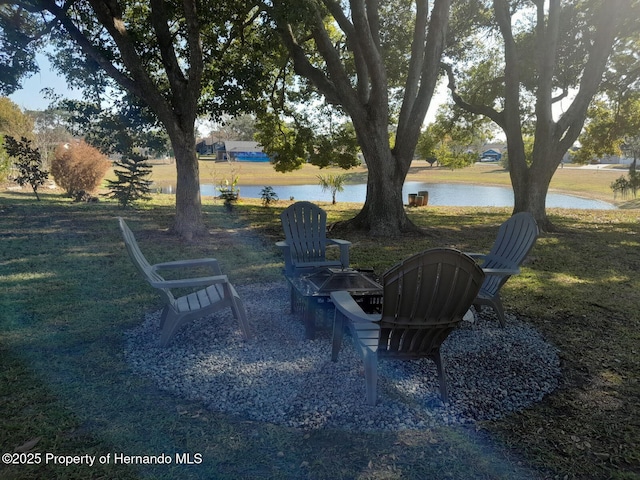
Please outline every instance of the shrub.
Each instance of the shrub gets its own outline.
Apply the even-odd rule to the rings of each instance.
[[[74,197],[83,192],[92,192],[97,188],[108,170],[111,164],[107,157],[94,148],[83,141],[75,143],[61,144],[56,150],[54,158],[51,163],[51,173],[59,186],[66,190],[69,195]]]
[[[40,200],[37,190],[40,185],[43,185],[47,178],[49,173],[41,168],[42,164],[41,155],[39,149],[31,147],[31,141],[24,137],[19,141],[10,136],[6,136],[5,141],[7,154],[16,159],[15,163],[18,173],[14,180],[21,186],[29,183],[38,201]]]
[[[614,193],[614,199],[618,193],[622,194],[623,199],[627,197],[629,193],[632,193],[634,198],[636,198],[638,190],[640,190],[640,173],[636,171],[633,164],[632,164],[629,171],[629,175],[627,177],[623,176],[619,177],[618,179],[611,183],[611,188]]]
[[[279,197],[271,186],[265,186],[261,191],[261,197],[263,205],[267,207],[272,203],[278,202]]]
[[[232,174],[232,180],[231,182],[227,179],[220,183],[218,190],[220,193],[219,198],[224,199],[224,204],[229,211],[233,210],[232,209],[232,203],[238,199],[239,195],[239,189],[237,186],[238,181],[238,177]]]

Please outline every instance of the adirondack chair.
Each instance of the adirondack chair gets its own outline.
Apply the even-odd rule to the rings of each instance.
[[[249,339],[251,335],[244,306],[235,289],[229,281],[226,275],[222,275],[217,260],[210,258],[175,261],[151,265],[143,255],[132,232],[123,219],[119,217],[119,223],[126,248],[132,261],[144,278],[152,287],[156,288],[166,303],[161,315],[161,345],[166,346],[181,326],[190,320],[205,316],[227,307],[231,308],[234,317],[238,320],[244,338]],[[174,269],[187,269],[195,267],[207,267],[212,271],[213,276],[172,280],[166,280],[157,272],[161,270]],[[175,298],[171,291],[177,288],[186,288],[196,290],[186,295]]]
[[[537,224],[533,216],[527,212],[521,212],[512,216],[499,227],[498,234],[493,246],[488,254],[468,253],[472,258],[477,260],[485,273],[485,279],[478,295],[473,304],[479,307],[490,306],[496,313],[501,326],[505,326],[505,315],[500,293],[502,287],[512,275],[519,274],[521,265],[535,243],[539,232]]]
[[[484,273],[474,260],[460,251],[449,248],[435,248],[409,257],[383,274],[383,301],[381,314],[366,314],[346,291],[332,292],[331,298],[335,306],[332,352],[332,360],[336,362],[342,343],[345,325],[349,328],[354,343],[364,362],[367,404],[375,405],[377,397],[377,359],[382,358],[405,360],[424,357],[432,359],[436,365],[442,401],[448,401],[445,369],[440,353],[441,344],[460,322],[476,297],[484,278]]]
[[[319,267],[336,267],[347,268],[349,264],[349,249],[351,242],[344,240],[326,238],[326,212],[315,204],[305,201],[300,201],[289,206],[281,214],[281,220],[286,240],[275,243],[283,251],[285,263],[284,275],[291,275],[312,270]],[[326,247],[334,244],[340,248],[340,260],[326,260]]]

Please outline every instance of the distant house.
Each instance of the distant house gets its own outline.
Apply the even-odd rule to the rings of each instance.
[[[225,151],[229,161],[248,162],[266,162],[270,161],[268,155],[264,153],[260,144],[254,141],[225,141]]]
[[[500,161],[502,157],[501,148],[497,146],[485,146],[480,155],[480,162],[493,162]]]
[[[196,150],[199,155],[211,156],[216,155],[220,150],[224,150],[224,142],[217,141],[213,141],[213,139],[203,139],[196,143]]]
[[[257,142],[251,141],[219,141],[215,142],[209,139],[204,139],[196,142],[196,150],[199,155],[204,156],[210,156],[215,157],[215,161],[262,162],[269,162],[270,158],[263,152],[262,148]]]

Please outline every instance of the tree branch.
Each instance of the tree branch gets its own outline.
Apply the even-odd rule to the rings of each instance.
[[[151,13],[152,26],[155,31],[162,60],[163,65],[172,89],[175,91],[183,89],[187,83],[187,81],[179,65],[173,45],[174,40],[168,26],[168,19],[164,2],[163,0],[150,0],[152,15]]]
[[[400,112],[398,124],[401,125],[407,122],[414,105],[418,90],[424,61],[424,53],[427,34],[428,12],[428,0],[416,0],[416,21],[414,26],[409,67],[405,84],[405,92],[402,106]]]
[[[457,92],[455,78],[452,67],[446,63],[441,63],[440,66],[446,72],[448,79],[448,83],[447,87],[451,93],[453,101],[461,108],[473,114],[482,115],[488,117],[504,130],[504,112],[499,112],[493,108],[486,105],[472,104],[465,101]]]
[[[321,70],[313,66],[309,61],[304,51],[297,42],[294,36],[290,25],[286,24],[282,24],[280,20],[276,19],[279,30],[285,46],[289,52],[293,61],[295,71],[300,75],[309,79],[325,97],[329,103],[339,103],[339,99],[334,85]]]
[[[451,5],[451,0],[435,0],[431,14],[423,52],[419,53],[421,66],[418,90],[415,94],[414,99],[410,99],[408,103],[403,102],[398,129],[396,139],[395,151],[400,153],[410,145],[414,148],[431,101],[440,72],[439,67],[447,35],[449,20],[449,12]],[[423,7],[428,10],[428,3],[424,1]]]
[[[356,30],[351,22],[344,13],[341,5],[336,0],[323,0],[323,2],[340,27],[346,35],[347,45],[353,52],[357,78],[357,83],[356,88],[360,102],[364,104],[369,101],[370,87],[368,79],[369,75],[369,70],[366,60],[366,56],[362,51],[359,43],[356,38]]]
[[[371,28],[372,24],[375,26],[378,22],[377,18],[378,12],[369,12],[365,7],[364,0],[352,0],[350,4],[353,23],[356,33],[356,39],[359,44],[361,53],[368,67],[369,75],[367,79],[357,79],[360,81],[368,81],[371,86],[371,102],[375,104],[377,109],[388,105],[387,76],[386,72],[379,49],[379,45],[373,35]]]
[[[557,122],[554,136],[560,141],[559,148],[568,149],[578,137],[583,126],[588,107],[600,84],[618,29],[619,24],[624,20],[629,3],[624,0],[611,0],[602,5],[601,10],[598,15],[600,19],[583,73],[577,95],[563,116]]]

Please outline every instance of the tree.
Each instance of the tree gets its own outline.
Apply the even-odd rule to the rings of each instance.
[[[54,0],[18,0],[2,4],[0,11],[1,35],[23,35],[18,46],[31,45],[30,39],[47,40],[57,50],[53,62],[73,86],[84,86],[87,94],[96,98],[108,88],[126,91],[138,98],[150,109],[167,131],[176,159],[177,170],[175,232],[188,239],[206,231],[202,220],[198,164],[195,148],[195,121],[200,109],[206,107],[213,116],[217,112],[235,113],[253,93],[246,85],[258,79],[259,65],[248,57],[257,50],[245,47],[230,57],[228,49],[245,21],[247,12],[243,2],[225,2],[185,0],[177,3],[160,0],[142,2],[89,0],[85,2],[73,1],[62,4]],[[18,16],[23,22],[12,21]],[[220,62],[224,55],[224,68]]]
[[[0,134],[5,135],[9,135],[15,138],[19,138],[24,137],[31,140],[33,136],[34,123],[32,119],[19,108],[16,104],[6,97],[0,97]]]
[[[18,106],[7,97],[0,97],[0,180],[6,179],[9,173],[12,163],[10,157],[3,146],[5,142],[3,138],[9,136],[16,138],[22,138],[33,139],[33,122],[30,117],[22,112]]]
[[[40,27],[38,22],[27,8],[13,8],[3,2],[0,6],[0,95],[10,95],[16,91],[22,79],[31,75],[39,70],[35,58],[35,54],[42,42],[33,41]]]
[[[43,111],[27,111],[26,114],[31,117],[34,123],[33,133],[34,139],[34,144],[40,150],[42,158],[42,162],[45,167],[50,167],[50,162],[57,145],[68,142],[72,140],[72,136],[67,127],[67,115],[62,111],[54,107],[50,107]]]
[[[474,31],[484,39],[480,44],[467,37],[449,50],[449,60],[444,64],[449,80],[449,87],[455,104],[470,113],[488,117],[500,127],[506,136],[508,147],[509,170],[515,198],[514,212],[529,211],[534,215],[541,229],[548,230],[554,228],[546,215],[545,203],[550,181],[564,155],[577,139],[584,124],[588,106],[599,89],[614,47],[625,48],[622,40],[637,33],[638,1],[621,0],[545,1],[524,2],[504,0],[471,0],[459,3],[452,32]],[[531,162],[527,162],[525,140],[528,134],[534,138]],[[567,103],[573,92],[573,99],[555,119],[553,106],[562,100]]]
[[[624,199],[631,192],[636,199],[638,190],[640,190],[640,172],[637,172],[635,168],[635,164],[632,164],[629,169],[629,173],[627,177],[623,176],[620,177],[611,183],[611,188],[614,192],[614,198],[619,192]]]
[[[595,103],[588,111],[587,124],[583,132],[579,138],[581,147],[573,159],[578,163],[588,163],[605,155],[628,156],[633,159],[634,167],[640,155],[640,92],[634,92],[621,98],[617,96],[612,100],[604,99]]]
[[[15,178],[16,183],[23,187],[26,183],[30,185],[38,201],[40,200],[37,190],[39,186],[43,185],[48,177],[48,172],[42,169],[41,155],[38,149],[31,146],[31,141],[23,136],[19,142],[9,135],[5,137],[6,150],[9,156],[15,159],[15,165],[18,170],[18,174]]]
[[[468,118],[454,105],[445,105],[440,106],[434,123],[430,124],[421,134],[418,142],[417,151],[432,164],[437,160],[440,165],[453,169],[465,167],[477,162],[478,154],[484,144],[494,136],[489,120],[481,117]]]
[[[123,208],[127,208],[140,200],[148,200],[151,198],[149,194],[152,181],[147,178],[151,171],[151,167],[146,161],[148,158],[135,152],[122,157],[114,162],[116,168],[113,170],[118,180],[107,180],[108,187],[111,192],[106,196],[116,199]]]
[[[344,189],[344,185],[346,181],[346,176],[339,174],[330,174],[326,175],[318,175],[319,183],[323,191],[330,191],[332,196],[332,204],[336,205],[336,196],[337,192],[342,192]]]
[[[313,110],[330,109],[336,117],[340,115],[349,117],[368,170],[367,191],[363,208],[348,224],[376,235],[393,235],[416,229],[404,211],[402,188],[412,160],[422,124],[426,115],[439,75],[439,64],[447,31],[451,0],[434,0],[430,9],[428,0],[409,1],[385,0],[377,1],[353,0],[349,3],[332,0],[275,0],[264,4],[264,13],[280,35],[287,55],[275,58],[282,62],[274,73],[284,89],[294,93],[297,98],[310,99],[312,91],[321,94],[323,102],[316,99],[311,103]],[[309,149],[303,148],[315,132],[301,123],[297,133],[277,119],[277,112],[273,112],[273,117],[263,121],[261,130],[275,132],[292,161],[286,168],[292,170],[308,160]],[[290,59],[299,81],[290,80],[288,67]],[[285,111],[296,122],[299,111]],[[390,140],[390,129],[396,134],[394,144]]]
[[[165,131],[150,110],[134,97],[129,95],[116,102],[108,108],[103,108],[98,104],[92,102],[73,100],[62,100],[56,106],[60,111],[65,113],[67,125],[72,133],[76,136],[82,137],[86,142],[99,150],[106,155],[117,154],[127,156],[135,156],[140,150],[158,155],[166,154],[169,142]]]
[[[254,115],[245,113],[235,116],[223,115],[219,122],[207,122],[210,129],[208,136],[209,138],[222,141],[227,140],[250,141],[254,140],[256,119]]]

